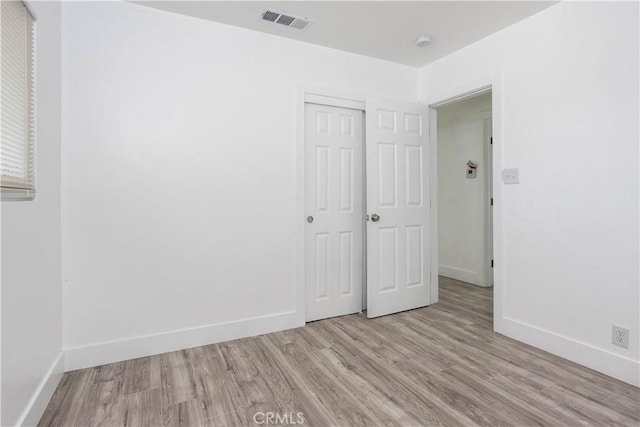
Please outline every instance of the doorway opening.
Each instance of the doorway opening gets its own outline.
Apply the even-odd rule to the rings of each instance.
[[[493,229],[493,176],[492,93],[488,91],[441,105],[436,108],[437,152],[438,278],[441,303],[454,305],[473,312],[478,319],[493,328],[493,286],[494,282]]]

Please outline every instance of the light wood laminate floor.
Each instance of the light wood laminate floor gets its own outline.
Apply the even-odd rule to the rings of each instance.
[[[374,319],[353,315],[313,322],[302,328],[127,361],[66,373],[40,422],[40,426],[205,426],[250,426],[265,421],[268,412],[280,414],[288,422],[301,420],[296,414],[301,413],[307,426],[445,425],[520,426],[578,426],[582,425],[621,426],[638,426],[640,422],[640,389],[492,332],[492,290],[440,278],[440,302],[429,307]]]

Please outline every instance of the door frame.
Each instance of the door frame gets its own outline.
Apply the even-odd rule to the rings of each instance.
[[[438,302],[438,214],[437,125],[437,112],[436,108],[477,95],[488,92],[492,92],[492,121],[493,143],[492,170],[492,190],[494,202],[493,211],[493,258],[494,262],[493,277],[493,327],[495,332],[505,333],[504,310],[503,312],[505,289],[505,258],[503,213],[503,189],[501,173],[503,166],[503,115],[502,111],[503,101],[503,79],[502,74],[495,74],[472,81],[458,87],[428,98],[425,103],[429,106],[430,139],[431,211],[430,223],[431,233],[431,290],[432,304]]]
[[[305,104],[309,99],[316,103],[337,107],[346,108],[361,109],[364,114],[366,103],[366,98],[365,94],[355,93],[347,90],[331,88],[307,84],[297,85],[296,110],[296,167],[294,184],[295,202],[294,234],[295,238],[295,269],[294,278],[296,286],[295,301],[296,312],[295,319],[296,326],[304,326],[306,322],[306,284],[305,275],[306,271],[305,262],[305,228],[306,224],[305,193]]]
[[[484,227],[489,231],[485,235],[484,249],[485,251],[485,266],[483,274],[484,282],[493,284],[493,268],[491,264],[493,253],[493,212],[493,208],[491,200],[493,199],[492,189],[493,185],[492,173],[486,173],[484,184],[488,191],[487,198],[484,203],[485,209],[484,209],[486,217]],[[483,119],[483,159],[489,170],[493,171],[493,158],[492,153],[493,149],[491,140],[492,136],[492,128],[493,118]]]

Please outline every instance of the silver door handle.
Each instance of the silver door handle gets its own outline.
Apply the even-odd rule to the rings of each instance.
[[[376,222],[378,222],[380,220],[380,216],[377,214],[375,213],[371,215],[371,221]]]
[[[308,216],[306,219],[308,223],[313,223],[314,219],[313,216]]]

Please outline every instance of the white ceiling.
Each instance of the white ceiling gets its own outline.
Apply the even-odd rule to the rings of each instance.
[[[500,30],[537,12],[555,3],[551,1],[365,1],[360,2],[342,1],[138,1],[135,2],[146,6],[232,25],[333,48],[417,67],[424,65]],[[303,31],[260,20],[260,16],[267,7],[283,12],[312,19],[313,23]],[[418,36],[427,34],[433,39],[432,45],[424,48],[416,47],[415,42]]]

